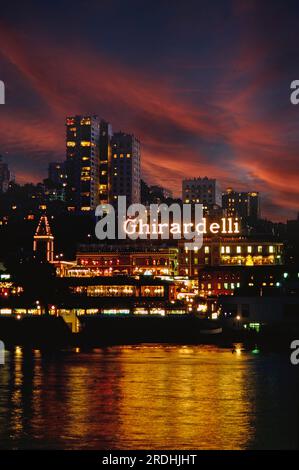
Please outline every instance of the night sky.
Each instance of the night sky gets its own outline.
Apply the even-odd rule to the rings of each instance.
[[[142,174],[148,183],[165,185],[179,195],[183,177],[207,176],[219,179],[223,189],[230,185],[239,190],[258,190],[263,194],[262,207],[264,216],[277,220],[293,219],[299,209],[299,107],[290,104],[290,82],[299,78],[299,1],[140,0],[36,1],[1,2],[0,25],[0,78],[6,84],[6,105],[0,107],[0,149],[19,182],[38,181],[46,177],[48,161],[62,161],[65,156],[65,116],[75,114],[97,114],[112,123],[113,129],[134,133],[142,141]]]

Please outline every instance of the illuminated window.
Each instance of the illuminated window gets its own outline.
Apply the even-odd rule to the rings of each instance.
[[[227,254],[231,253],[229,252],[231,251],[229,246],[226,246],[225,249],[225,253]]]
[[[258,246],[258,253],[262,253],[263,249],[263,247],[262,246]]]
[[[77,144],[75,142],[71,141],[67,141],[67,147],[73,147]]]
[[[207,288],[209,289],[213,288],[212,287],[211,283],[208,283]]]
[[[117,158],[117,154],[115,154],[112,156],[116,159]]]
[[[84,147],[90,147],[91,143],[88,141],[81,141],[81,146]]]
[[[228,289],[228,283],[224,283],[224,289]]]
[[[83,206],[82,208],[81,206],[81,211],[90,211],[91,209],[91,207],[87,206]]]
[[[252,246],[247,246],[247,251],[248,253],[252,253]]]
[[[222,245],[221,250],[221,254],[224,254],[225,253],[225,249]]]
[[[269,246],[269,253],[274,253],[274,246]]]
[[[126,157],[129,158],[131,157],[131,154],[127,153]]]
[[[209,254],[210,250],[208,246],[205,246],[204,251],[206,254]]]
[[[89,118],[82,118],[80,122],[81,125],[90,125],[91,123],[91,119]]]
[[[120,154],[120,158],[123,158],[124,156],[124,154]]]
[[[218,283],[217,285],[217,289],[219,289],[220,291],[221,287],[221,283]]]
[[[239,255],[240,254],[242,250],[241,251],[241,246],[237,246],[236,251]]]

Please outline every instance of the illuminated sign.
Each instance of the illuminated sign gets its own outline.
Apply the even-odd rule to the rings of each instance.
[[[175,235],[184,236],[192,231],[199,235],[205,235],[210,234],[215,235],[219,234],[223,235],[228,234],[239,234],[240,232],[239,223],[237,219],[229,218],[223,218],[218,222],[213,222],[208,224],[207,219],[203,218],[201,222],[195,224],[191,222],[187,223],[149,223],[144,223],[142,219],[134,218],[136,219],[127,219],[124,223],[124,230],[127,235],[131,235],[135,234],[140,235],[162,235],[166,232]]]

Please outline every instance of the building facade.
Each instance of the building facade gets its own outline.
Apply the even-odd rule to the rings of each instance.
[[[241,237],[205,237],[203,241],[203,246],[197,250],[186,250],[184,242],[179,242],[179,275],[198,276],[201,269],[207,266],[253,266],[276,265],[282,264],[283,260],[283,243],[275,241],[252,239],[248,237],[239,236]]]
[[[84,212],[94,211],[99,202],[99,144],[100,124],[98,116],[87,116],[78,115],[66,118],[66,159],[67,185],[67,200],[69,211]]]
[[[218,183],[216,179],[211,179],[207,177],[202,178],[198,178],[188,179],[183,180],[182,185],[182,199],[184,203],[201,204],[208,207],[215,205],[221,207],[221,191]]]
[[[222,195],[222,206],[225,211],[228,217],[237,217],[242,219],[249,217],[253,219],[257,219],[261,217],[260,206],[260,196],[258,192],[239,192],[235,191],[231,188],[228,188]]]
[[[11,180],[11,175],[9,169],[8,164],[4,162],[2,157],[0,154],[0,193],[3,193],[7,191],[9,186],[10,178]]]
[[[127,206],[134,203],[140,203],[140,160],[141,156],[140,143],[138,139],[133,135],[120,132],[114,133],[111,142],[112,155],[111,164],[111,202],[115,204],[118,196],[123,195],[127,196]]]
[[[153,275],[172,276],[178,274],[178,252],[177,248],[164,248],[154,247],[150,249],[142,248],[122,247],[95,245],[82,245],[78,250],[76,257],[76,263],[63,272],[61,270],[61,275],[67,276],[80,277],[105,276],[122,275],[145,275],[143,274]]]
[[[111,202],[111,192],[112,190],[111,185],[112,181],[111,179],[112,175],[111,170],[111,150],[112,128],[111,124],[101,119],[100,124],[99,147],[99,204],[106,204]]]

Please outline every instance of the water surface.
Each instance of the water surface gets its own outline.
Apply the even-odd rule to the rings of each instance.
[[[17,348],[6,353],[6,365],[0,367],[0,447],[6,449],[159,449],[292,449],[299,447],[299,366],[291,366],[288,354],[241,351],[232,354],[231,350],[207,346],[140,345],[136,346],[120,346],[88,351],[76,350],[48,353]]]

